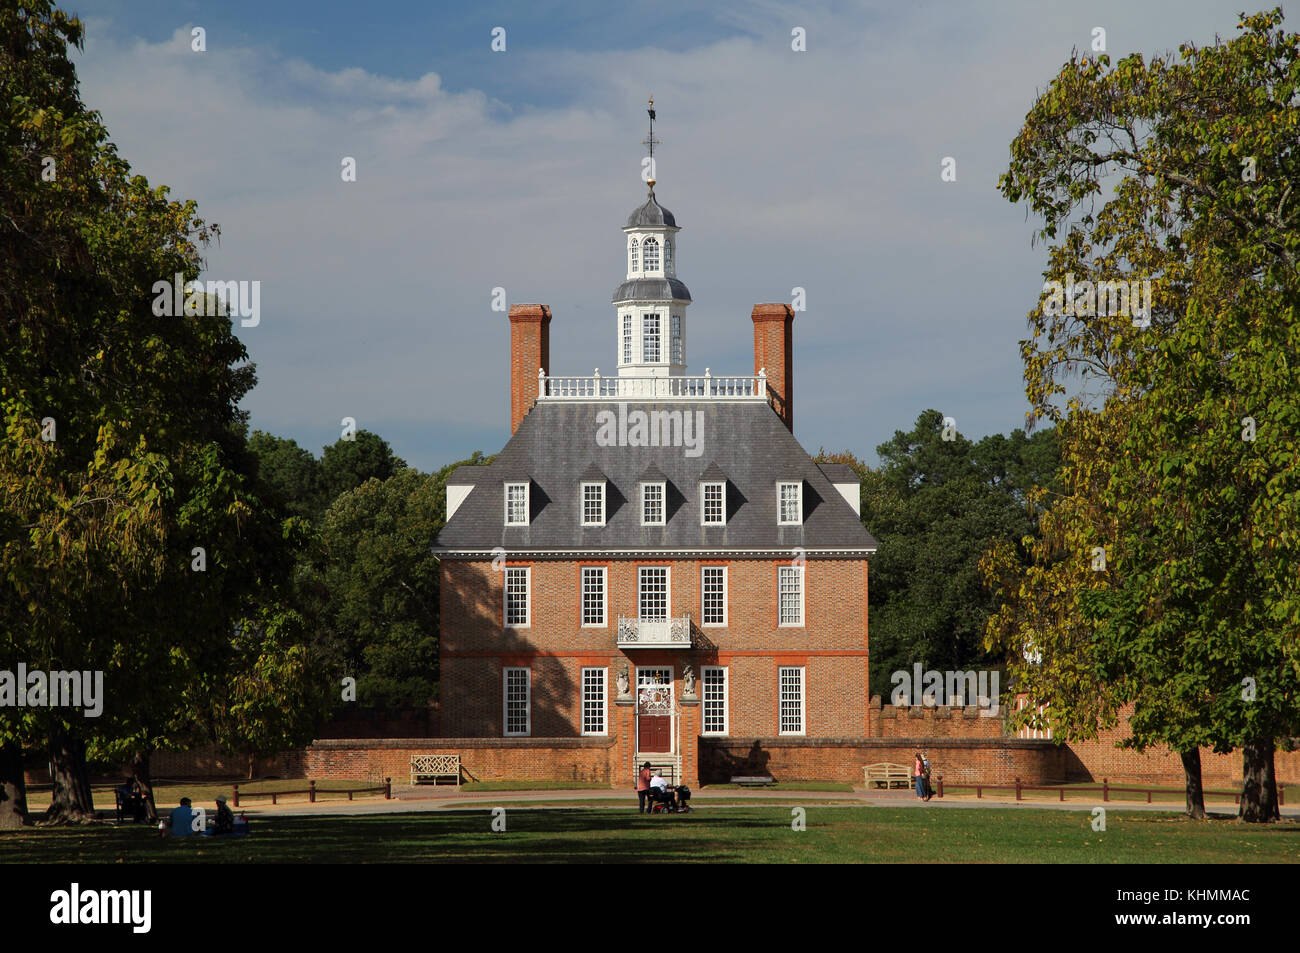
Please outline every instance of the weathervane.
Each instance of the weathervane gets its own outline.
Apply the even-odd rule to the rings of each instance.
[[[646,180],[652,193],[655,180],[654,145],[663,143],[654,137],[654,122],[656,117],[653,96],[648,101],[648,113],[650,122],[649,129],[649,136],[641,143],[647,146],[649,151],[649,169],[652,176]]]

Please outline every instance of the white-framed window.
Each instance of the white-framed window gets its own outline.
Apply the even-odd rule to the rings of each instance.
[[[582,498],[582,526],[605,526],[605,483],[598,481],[582,482],[581,486]]]
[[[582,600],[582,626],[604,627],[607,623],[607,576],[605,567],[582,567],[581,572]]]
[[[673,266],[674,244],[674,240],[670,237],[665,239],[664,252],[664,264],[665,274],[668,275],[672,273]]]
[[[701,485],[701,525],[725,525],[725,482],[706,482]]]
[[[701,625],[706,626],[725,626],[727,622],[727,568],[722,566],[703,566],[701,570]]]
[[[632,238],[630,246],[630,270],[633,274],[639,271],[639,258],[638,239]]]
[[[507,567],[505,571],[505,590],[504,623],[506,627],[525,628],[530,626],[530,567]]]
[[[673,680],[673,669],[669,667],[638,667],[636,671],[636,683],[638,687],[658,685],[670,685]]]
[[[779,734],[784,735],[802,735],[805,731],[805,669],[801,667],[779,667]]]
[[[802,523],[802,510],[801,506],[802,488],[802,482],[780,482],[778,486],[778,523],[785,525]]]
[[[641,484],[641,525],[665,525],[665,484],[661,482],[649,482]]]
[[[780,566],[778,582],[779,594],[779,625],[784,626],[792,626],[799,627],[804,625],[804,566]]]
[[[670,355],[671,363],[678,365],[684,364],[684,353],[682,331],[682,315],[673,313],[670,318]]]
[[[641,359],[642,363],[658,363],[660,359],[660,316],[656,313],[642,313],[642,354]]]
[[[529,507],[529,484],[525,482],[505,483],[505,525],[528,525]]]
[[[632,363],[632,355],[633,333],[632,325],[633,317],[631,313],[625,313],[622,317],[622,340],[623,364],[628,364]]]
[[[531,689],[531,670],[523,667],[504,667],[503,672],[503,726],[505,736],[528,736],[531,731],[530,693]]]
[[[660,266],[660,249],[658,241],[653,237],[647,237],[643,244],[643,249],[644,271],[649,272],[658,270]]]
[[[669,588],[669,567],[639,567],[638,576],[638,618],[642,620],[655,620],[662,621],[669,618],[670,609]]]
[[[582,735],[587,736],[591,735],[602,736],[607,735],[606,698],[607,669],[583,667],[581,671],[582,695]]]
[[[701,667],[702,699],[702,733],[706,735],[728,735],[728,725],[727,668],[720,666],[706,666]]]

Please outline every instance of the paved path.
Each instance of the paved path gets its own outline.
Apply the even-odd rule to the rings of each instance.
[[[516,805],[534,803],[537,810],[582,808],[585,802],[616,801],[633,809],[637,801],[623,790],[470,791],[466,792],[451,788],[397,789],[394,799],[367,798],[350,801],[329,799],[313,803],[295,802],[272,805],[259,798],[240,805],[239,811],[246,811],[251,818],[281,816],[338,816],[429,812],[455,810],[488,810],[500,804]],[[821,802],[834,802],[830,806],[886,807],[932,810],[1003,808],[1089,812],[1101,805],[1112,811],[1179,811],[1181,803],[1151,804],[1131,802],[1073,799],[1064,803],[1042,800],[1015,801],[1013,796],[976,798],[969,796],[956,796],[922,802],[909,791],[884,791],[822,792],[725,789],[695,792],[690,800],[702,810],[720,810],[762,806],[764,802],[811,805]],[[1210,813],[1236,816],[1236,806],[1212,801],[1208,808]],[[1300,807],[1282,808],[1283,818],[1300,818]],[[719,801],[744,802],[726,804]]]

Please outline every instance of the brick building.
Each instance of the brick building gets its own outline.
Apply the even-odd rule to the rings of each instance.
[[[447,482],[447,522],[434,547],[441,557],[441,683],[443,734],[454,738],[587,739],[607,746],[611,782],[620,787],[645,759],[690,783],[699,780],[702,745],[868,737],[868,558],[877,544],[859,521],[859,481],[848,466],[816,464],[793,437],[793,310],[785,304],[759,304],[751,312],[754,373],[734,376],[687,375],[687,287],[677,276],[677,219],[657,202],[652,179],[648,197],[624,225],[627,274],[613,295],[616,375],[563,377],[550,375],[550,308],[540,304],[510,308],[511,439],[491,465],[459,468]]]

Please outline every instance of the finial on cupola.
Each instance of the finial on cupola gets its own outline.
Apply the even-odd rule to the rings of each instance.
[[[656,182],[654,159],[654,146],[662,141],[655,139],[653,129],[656,116],[652,94],[648,102],[648,112],[650,123],[649,134],[642,144],[647,145],[649,152],[651,178],[645,180],[649,186],[650,195],[653,195],[653,189]]]

